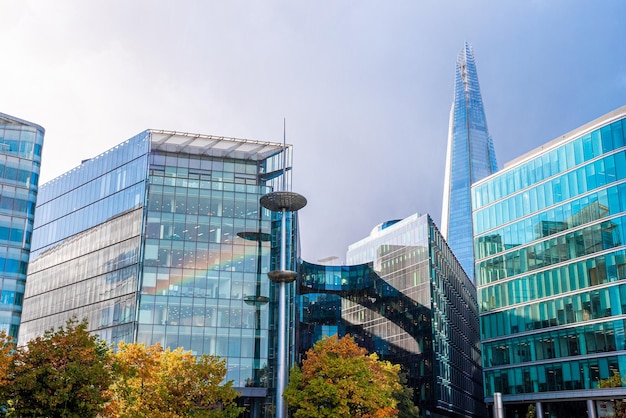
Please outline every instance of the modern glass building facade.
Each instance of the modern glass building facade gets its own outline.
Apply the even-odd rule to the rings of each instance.
[[[0,113],[0,280],[0,329],[5,331],[14,338],[18,338],[18,333],[22,311],[32,235],[44,136],[44,129],[39,125],[4,114]]]
[[[599,389],[598,383],[616,373],[626,375],[625,327],[626,316],[626,107],[622,107],[531,152],[506,165],[504,169],[472,186],[477,278],[486,400],[492,403],[494,391],[502,393],[508,416],[525,413],[525,404],[536,404],[539,417],[601,417],[608,400],[626,398],[626,387]]]
[[[385,223],[374,229],[370,236],[350,246],[347,258],[350,266],[324,266],[301,262],[299,284],[299,352],[304,352],[323,336],[352,334],[357,342],[383,359],[401,365],[407,374],[409,386],[415,389],[415,399],[423,417],[484,417],[486,413],[482,392],[476,291],[429,216],[414,215],[403,220]]]
[[[457,57],[455,79],[455,92],[450,117],[444,185],[441,228],[443,235],[469,277],[473,280],[474,259],[472,237],[472,212],[470,188],[473,183],[497,171],[497,164],[492,139],[489,135],[472,47],[466,42],[464,47]]]
[[[271,409],[272,398],[267,389],[273,385],[274,317],[275,291],[266,275],[278,258],[280,215],[274,215],[260,206],[259,199],[291,170],[282,170],[283,144],[163,131],[147,130],[41,187],[37,213],[20,340],[26,341],[74,316],[88,319],[90,329],[109,342],[132,341],[149,344],[159,343],[166,347],[182,347],[196,354],[213,354],[227,359],[227,380],[232,380],[249,405],[248,416],[265,416],[265,409]],[[295,216],[289,215],[289,253],[295,258]],[[286,162],[290,165],[292,148],[288,145]]]

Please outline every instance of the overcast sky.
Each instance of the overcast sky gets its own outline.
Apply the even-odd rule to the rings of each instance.
[[[134,1],[124,0],[26,1],[0,0],[2,53],[0,64],[0,111],[43,125],[46,130],[41,180],[45,182],[148,128],[282,142],[284,117],[287,125],[287,142],[294,144],[293,190],[306,196],[310,204],[300,212],[302,255],[308,262],[335,255],[343,262],[347,245],[366,236],[377,223],[417,213],[429,213],[439,225],[449,112],[453,94],[455,60],[465,40],[473,45],[489,129],[495,144],[499,165],[626,103],[626,1],[557,0],[513,1],[259,1]]]

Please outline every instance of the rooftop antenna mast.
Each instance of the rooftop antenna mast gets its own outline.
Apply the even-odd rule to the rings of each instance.
[[[284,117],[283,126],[283,190],[269,193],[260,198],[260,205],[273,212],[281,213],[280,244],[280,265],[278,269],[267,273],[269,280],[275,283],[278,287],[278,330],[276,368],[276,418],[285,418],[287,414],[286,406],[282,397],[288,380],[287,371],[288,356],[287,324],[288,319],[286,286],[297,279],[297,271],[287,270],[287,226],[286,222],[287,212],[295,212],[303,208],[307,202],[305,197],[294,192],[287,191],[287,182],[286,178],[287,172],[286,121]]]
[[[286,180],[287,171],[286,166],[287,168],[287,157],[286,136],[286,119],[284,116],[283,121],[283,180],[282,189],[283,191],[287,191],[287,178]]]

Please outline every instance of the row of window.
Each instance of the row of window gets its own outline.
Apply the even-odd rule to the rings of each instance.
[[[577,323],[619,315],[626,313],[626,284],[618,284],[573,295],[562,296],[556,299],[516,307],[502,311],[481,315],[480,319],[482,340],[500,337],[521,332]]]
[[[37,207],[37,216],[35,220],[35,230],[32,247],[34,252],[40,251],[69,237],[78,234],[102,223],[123,213],[142,207],[144,188],[143,182],[118,192],[81,209],[68,213],[64,216],[47,224],[42,224],[42,219],[39,215],[39,209],[45,210],[46,204]]]
[[[208,300],[205,306],[204,299],[200,300],[201,304],[196,300],[187,304],[176,298],[170,298],[169,303],[151,303],[143,297],[140,304],[139,319],[139,324],[149,324],[188,327],[205,327],[205,330],[194,328],[193,332],[208,335],[215,332],[214,327],[242,329],[267,329],[268,319],[268,311],[266,307],[261,307],[258,311],[253,307],[241,302],[235,303],[226,303],[222,302],[218,304],[217,300]],[[170,330],[178,334],[178,330]]]
[[[124,260],[130,258],[137,259],[139,247],[139,237],[141,233],[142,211],[139,209],[113,218],[95,227],[76,235],[62,245],[57,245],[45,251],[31,251],[30,274],[53,268],[62,263],[72,260],[76,261],[76,267],[99,262],[107,265],[101,267],[91,266],[92,269],[103,268],[102,273],[128,265]],[[112,244],[119,244],[114,250],[99,252]]]
[[[475,243],[476,258],[480,259],[494,255],[519,245],[523,245],[542,238],[588,223],[626,211],[626,182],[621,184],[597,191],[536,214],[531,217],[520,220],[476,238]]]
[[[567,357],[624,350],[626,348],[624,339],[619,337],[624,334],[624,320],[618,320],[564,329],[557,331],[546,332],[483,343],[482,347],[483,353],[483,367],[489,368],[541,360],[556,359]]]
[[[0,180],[4,183],[13,184],[22,187],[29,187],[38,185],[39,174],[34,172],[33,171],[33,163],[23,164],[30,166],[26,169],[23,169],[10,165],[2,164],[0,161]]]
[[[139,255],[141,224],[141,211],[137,210],[112,219],[75,237],[65,243],[47,251],[35,254],[31,253],[31,260],[29,266],[29,295],[36,295],[77,283],[85,279],[100,276],[105,283],[98,282],[96,286],[114,286],[117,281],[115,272],[124,268],[136,265],[139,260]]]
[[[247,273],[236,278],[231,278],[232,274],[228,273],[220,277],[207,277],[207,270],[184,270],[185,274],[180,271],[161,268],[157,269],[146,267],[143,274],[141,293],[148,295],[161,295],[218,299],[245,299],[252,296],[269,296],[269,282],[265,274]]]
[[[151,186],[148,201],[148,208],[150,212],[171,213],[189,215],[197,215],[235,218],[251,218],[258,219],[261,215],[259,200],[266,188],[249,193],[225,191],[213,187],[224,183],[209,183],[207,189],[190,189],[186,187],[173,187]],[[269,219],[269,215],[265,213],[264,219]]]
[[[202,176],[198,179],[190,178],[180,178],[164,177],[165,174],[155,170],[151,170],[149,180],[151,185],[158,187],[173,187],[189,189],[191,191],[198,189],[203,190],[210,190],[230,192],[257,194],[264,194],[272,190],[267,187],[258,185],[258,178],[244,178],[240,176],[234,176],[230,178],[216,177]]]
[[[474,229],[476,234],[481,234],[502,225],[534,213],[545,208],[614,183],[626,179],[626,151],[622,151],[609,155],[539,184],[535,184],[519,193],[498,201],[491,205],[474,211],[473,216]]]
[[[480,208],[514,193],[531,185],[541,181],[582,163],[593,159],[603,154],[622,147],[626,144],[626,119],[614,122],[590,133],[575,139],[518,167],[501,174],[487,182],[475,186],[472,190],[472,199],[476,209]]]
[[[4,274],[17,274],[25,276],[27,272],[28,262],[23,260],[16,259],[10,258],[5,258],[0,256],[0,271]]]
[[[30,248],[30,239],[32,234],[30,231],[26,231],[26,239],[24,239],[25,231],[21,228],[14,228],[7,226],[0,226],[0,243],[13,243],[19,245],[25,244],[25,248]]]
[[[233,182],[237,186],[242,186],[246,185],[251,187],[235,187],[241,191],[252,190],[253,193],[259,190],[254,187],[258,184],[259,180],[258,175],[238,172],[226,172],[218,171],[206,172],[198,170],[186,172],[182,174],[176,172],[181,169],[151,165],[150,168],[151,183],[157,185],[186,187],[192,189],[204,188],[212,182],[215,184],[221,184],[220,189],[233,190]]]
[[[22,306],[23,300],[23,292],[18,292],[7,290],[2,290],[0,293],[0,305],[13,305]]]
[[[605,379],[613,375],[614,371],[622,375],[626,372],[626,365],[621,357],[611,356],[602,358],[583,360],[575,360],[544,365],[535,365],[501,370],[485,371],[485,396],[493,396],[493,392],[499,392],[505,395],[583,389],[596,389],[600,379]]]
[[[8,127],[0,128],[0,153],[14,155],[31,160],[35,160],[39,161],[41,157],[43,141],[43,132],[31,126],[22,126],[18,129],[12,129]]]
[[[244,272],[253,273],[258,271],[259,264],[258,255],[258,249],[253,246],[218,244],[214,244],[219,248],[212,249],[205,246],[178,248],[175,246],[169,247],[146,245],[144,264],[146,266],[165,268],[165,267],[195,269],[215,271]],[[263,267],[267,267],[267,258],[262,256]]]
[[[117,343],[120,338],[126,337],[125,341],[130,341],[129,325],[136,312],[136,296],[133,292],[112,299],[102,300],[96,303],[79,303],[80,297],[75,297],[72,307],[68,306],[68,310],[56,310],[41,316],[25,316],[35,304],[39,305],[59,296],[59,294],[31,302],[27,295],[25,305],[30,308],[24,310],[19,337],[19,341],[28,341],[42,335],[48,330],[58,328],[59,324],[63,324],[72,317],[86,319],[90,331],[97,331],[102,338],[111,343]],[[103,320],[103,315],[106,315],[107,321]]]
[[[151,166],[157,166],[166,167],[169,176],[188,178],[190,173],[197,173],[210,174],[214,172],[243,173],[252,175],[256,175],[264,166],[263,162],[252,161],[234,160],[219,158],[213,158],[201,155],[188,155],[190,154],[179,155],[171,153],[163,153],[158,151],[152,153],[150,161]]]
[[[81,201],[87,204],[98,198],[101,187],[110,187],[117,184],[118,172],[122,176],[135,176],[146,177],[147,163],[145,156],[149,152],[150,140],[149,133],[145,131],[95,157],[85,161],[81,165],[41,186],[39,190],[38,204],[42,205],[50,201],[73,191],[72,203]],[[115,170],[117,179],[102,183],[102,179],[98,183],[98,187],[94,187],[92,181],[108,174],[109,179]],[[141,158],[142,162],[132,172],[121,167],[132,161]],[[63,209],[70,207],[76,208],[76,205],[60,204],[55,207]],[[86,201],[82,201],[80,194],[90,196]],[[47,215],[45,219],[55,219],[59,216]],[[80,187],[82,194],[75,191]],[[121,171],[116,171],[119,167]]]
[[[138,329],[137,342],[149,345],[159,343],[165,347],[182,347],[186,350],[191,350],[194,355],[206,354],[219,356],[227,359],[227,374],[224,380],[232,380],[235,387],[254,386],[267,386],[268,348],[268,338],[267,331],[263,331],[258,337],[253,329],[225,330],[218,328],[206,328],[206,333],[194,334],[198,329],[190,327],[174,327],[162,325],[151,325],[141,324]],[[204,331],[205,327],[198,330]]]
[[[251,228],[246,228],[244,222],[233,222],[233,219],[200,217],[193,219],[160,219],[150,216],[146,228],[146,237],[152,243],[157,240],[160,247],[167,246],[175,248],[190,247],[197,245],[196,243],[231,244],[245,245],[254,247],[259,245],[256,241],[246,239],[248,232],[256,233],[258,226]],[[261,244],[262,248],[270,246],[266,241]],[[255,239],[255,234],[249,236]]]
[[[113,195],[130,188],[136,189],[138,184],[142,185],[141,190],[145,187],[142,182],[146,179],[145,164],[145,157],[128,162],[123,166],[100,176],[48,201],[42,199],[38,199],[37,225],[45,225],[66,216],[71,211],[80,211],[83,217],[86,210],[101,206],[101,202],[105,201]],[[127,206],[115,208],[119,211],[125,210]],[[40,188],[43,189],[47,187],[47,183]],[[138,200],[143,204],[143,199]]]
[[[100,309],[107,306],[113,300],[117,300],[121,297],[135,294],[137,285],[137,270],[135,265],[121,270],[125,275],[124,279],[117,283],[105,283],[108,275],[104,274],[74,283],[70,286],[52,289],[42,294],[33,295],[29,284],[27,299],[28,309],[23,312],[23,321],[41,320],[60,312],[69,312],[87,308],[88,311]],[[121,321],[126,322],[132,321],[134,317],[134,311],[129,307]],[[97,316],[97,321],[90,324],[93,328],[102,323],[102,318]],[[107,322],[109,326],[113,322]]]
[[[30,200],[11,196],[2,194],[0,197],[0,213],[11,215],[13,212],[17,212],[26,216],[32,218],[35,208],[35,202]]]
[[[551,269],[511,279],[504,282],[496,282],[492,285],[483,287],[479,289],[481,303],[480,307],[482,312],[526,302],[536,299],[553,296],[619,280],[626,279],[626,253],[623,249],[612,253],[574,262]]]
[[[613,249],[624,244],[623,237],[626,237],[626,215],[621,217],[612,219],[571,232],[525,247],[476,263],[476,275],[479,285],[491,283],[524,273],[540,269],[605,250]]]

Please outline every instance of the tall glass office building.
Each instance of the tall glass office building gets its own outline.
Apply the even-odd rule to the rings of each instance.
[[[299,351],[303,352],[323,336],[352,334],[357,342],[383,359],[400,365],[407,374],[409,384],[415,391],[415,401],[424,417],[485,417],[486,409],[483,402],[478,325],[478,310],[475,288],[456,260],[429,216],[414,215],[402,220],[389,222],[375,228],[368,237],[350,246],[347,259],[350,266],[324,266],[307,263],[301,263],[299,284],[300,344]]]
[[[260,206],[259,199],[291,170],[283,170],[283,144],[163,131],[147,130],[40,187],[20,338],[24,342],[62,324],[70,317],[87,318],[90,329],[109,342],[129,341],[183,348],[197,354],[214,354],[227,359],[227,380],[232,380],[249,405],[248,416],[263,416],[271,407],[272,398],[267,389],[273,385],[273,356],[275,345],[274,290],[266,274],[278,258],[280,218]],[[290,215],[289,255],[295,252],[295,219]],[[286,160],[290,165],[292,148],[288,145]]]
[[[5,331],[14,338],[18,338],[18,333],[22,311],[28,262],[31,246],[35,207],[37,198],[44,132],[42,127],[33,123],[0,113],[0,279],[0,329]]]
[[[469,277],[473,280],[474,258],[472,236],[470,188],[473,183],[497,171],[497,166],[493,143],[488,131],[484,108],[479,85],[473,51],[470,44],[466,43],[457,58],[456,66],[454,99],[450,116],[442,211],[441,231],[443,235]]]
[[[599,383],[615,374],[626,375],[625,327],[626,323],[626,107],[622,107],[549,143],[511,162],[501,171],[472,186],[477,278],[486,400],[491,403],[495,392],[502,392],[507,416],[523,416],[529,403],[537,406],[537,417],[591,417],[610,416],[611,400],[626,398],[626,387],[599,388]]]

